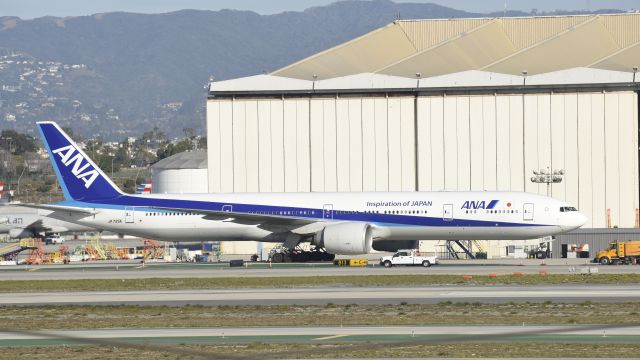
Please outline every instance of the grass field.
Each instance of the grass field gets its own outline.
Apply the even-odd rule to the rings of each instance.
[[[489,343],[483,343],[410,345],[374,344],[363,346],[359,344],[279,344],[257,343],[246,345],[229,344],[219,345],[170,345],[170,351],[165,351],[169,346],[148,346],[138,349],[109,346],[52,346],[3,348],[0,354],[0,359],[49,359],[53,358],[70,359],[117,359],[128,360],[151,359],[244,359],[339,358],[533,358],[541,357],[548,358],[636,358],[640,351],[640,344],[617,344],[613,346],[608,344],[540,343]]]
[[[438,304],[354,305],[314,305],[232,306],[208,306],[190,305],[178,307],[121,305],[111,306],[68,305],[60,306],[16,306],[0,307],[0,324],[10,324],[11,328],[32,330],[43,329],[147,328],[269,326],[377,325],[548,325],[625,324],[640,324],[640,302],[618,303],[613,306],[609,303],[556,303],[552,302],[536,303],[517,303],[495,304],[442,302]]]
[[[205,278],[156,278],[134,279],[102,279],[98,280],[88,279],[66,280],[10,280],[0,281],[0,292],[83,291],[103,291],[193,289],[238,288],[283,288],[325,286],[343,286],[348,287],[371,286],[408,286],[431,285],[500,285],[573,284],[640,284],[640,274],[596,274],[592,275],[566,274],[536,275],[504,275],[495,277],[483,276],[475,276],[469,280],[460,275],[376,275],[351,276],[279,277]]]
[[[352,305],[337,305],[209,306],[192,305],[179,307],[122,305],[118,306],[94,306],[76,305],[54,306],[16,306],[0,307],[0,322],[5,327],[28,330],[55,329],[220,327],[262,326],[383,325],[530,325],[640,324],[640,302],[616,303],[556,303],[552,302],[491,304],[442,302],[438,304]],[[403,338],[403,343],[381,342],[366,340],[289,341],[268,344],[266,339],[248,343],[237,343],[232,339],[196,345],[189,340],[173,344],[161,344],[146,342],[125,346],[112,344],[96,345],[38,345],[1,347],[0,359],[14,359],[18,358],[41,359],[59,358],[72,359],[139,359],[143,358],[186,359],[324,358],[401,358],[424,357],[451,358],[517,358],[521,357],[616,358],[637,358],[640,348],[636,337],[631,341],[598,338],[612,343],[589,343],[583,340],[567,341],[565,336],[547,336],[543,342],[537,338],[506,341],[489,338],[482,342],[477,339],[469,343],[460,344],[418,340],[411,344],[411,337]]]

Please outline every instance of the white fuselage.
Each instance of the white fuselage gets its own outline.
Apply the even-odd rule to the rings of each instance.
[[[564,212],[561,208],[571,206],[565,202],[533,194],[510,192],[378,192],[372,193],[254,193],[169,195],[155,194],[145,196],[149,201],[180,200],[215,203],[218,208],[212,210],[273,216],[295,219],[313,219],[319,222],[367,222],[375,228],[374,239],[400,240],[489,239],[530,239],[570,231],[583,225],[587,219],[577,211]],[[170,241],[242,240],[263,241],[282,241],[278,234],[287,232],[287,228],[280,229],[276,226],[265,226],[264,221],[237,221],[232,217],[199,214],[196,208],[188,211],[162,210],[155,206],[128,207],[112,205],[106,206],[86,203],[82,206],[96,209],[96,215],[65,214],[59,219],[87,226],[135,236]]]

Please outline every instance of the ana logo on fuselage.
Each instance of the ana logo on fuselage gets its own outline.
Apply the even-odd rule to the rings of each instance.
[[[73,145],[69,145],[53,150],[53,154],[59,154],[61,161],[67,167],[73,163],[73,166],[71,170],[72,174],[78,179],[83,181],[87,189],[89,188],[99,175],[99,173],[94,169],[90,167],[90,163],[78,152]]]
[[[488,202],[487,202],[483,200],[481,201],[465,201],[462,206],[461,209],[492,209],[497,205],[498,201],[499,200],[492,200]]]

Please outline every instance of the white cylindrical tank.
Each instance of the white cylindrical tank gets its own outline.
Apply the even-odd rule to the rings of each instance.
[[[153,193],[208,193],[207,154],[205,150],[197,150],[195,151],[185,152],[173,155],[158,162],[151,166],[152,190]]]

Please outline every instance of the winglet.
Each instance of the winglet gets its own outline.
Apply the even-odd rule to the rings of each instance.
[[[102,200],[111,199],[124,195],[118,188],[104,173],[77,145],[55,122],[38,122],[37,124],[45,146],[49,154],[50,160],[60,183],[66,200],[70,200],[90,202],[98,202]]]

